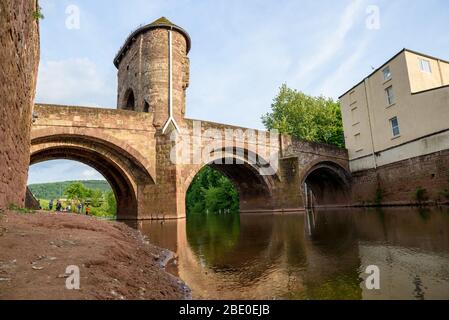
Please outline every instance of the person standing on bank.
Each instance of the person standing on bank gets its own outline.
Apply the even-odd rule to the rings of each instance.
[[[58,212],[60,212],[62,208],[61,202],[58,200],[57,199],[56,210]]]

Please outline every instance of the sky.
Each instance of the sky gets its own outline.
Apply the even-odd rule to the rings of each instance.
[[[187,117],[260,129],[264,129],[260,117],[269,112],[272,101],[283,83],[311,95],[337,98],[402,49],[406,48],[449,60],[449,0],[437,0],[237,0],[39,0],[45,17],[40,23],[41,43],[41,59],[38,80],[36,102],[111,108],[116,108],[117,72],[112,61],[129,34],[141,24],[147,24],[163,16],[187,30],[192,39],[190,87],[187,92]],[[90,168],[76,163],[58,160],[31,166],[29,183],[85,179],[103,179],[97,172],[94,176]]]

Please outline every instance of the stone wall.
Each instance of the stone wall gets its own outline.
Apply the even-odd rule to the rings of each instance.
[[[445,189],[449,189],[449,150],[439,152],[398,162],[388,165],[380,167],[376,170],[372,169],[358,172],[352,174],[352,193],[354,203],[358,205],[367,204],[374,204],[376,197],[376,191],[382,189],[383,192],[382,204],[412,204],[416,202],[415,195],[418,188],[425,188],[431,201],[449,201],[440,194]]]
[[[39,58],[39,30],[38,23],[33,14],[36,10],[37,2],[32,0],[23,1],[9,0],[1,0],[0,5],[0,127],[0,207],[6,207],[13,204],[23,207],[24,203],[28,173],[30,142],[30,129]]]
[[[156,143],[155,130],[152,124],[153,114],[119,110],[68,106],[46,105],[35,105],[35,112],[38,118],[32,126],[31,139],[31,164],[54,159],[67,159],[81,162],[92,167],[102,174],[110,184],[118,199],[118,218],[123,219],[135,219],[139,212],[150,212],[152,203],[140,196],[149,188],[154,191],[153,187],[157,176],[156,171]]]
[[[29,188],[27,187],[26,191],[25,202],[25,207],[29,209],[36,210],[40,210],[41,208],[39,200],[37,200]]]

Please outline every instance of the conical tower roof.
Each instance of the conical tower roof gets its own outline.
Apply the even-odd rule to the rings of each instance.
[[[156,20],[151,23],[150,22],[150,26],[163,26],[167,25],[175,27],[179,27],[178,26],[174,24],[169,20],[165,17],[162,17]]]
[[[119,65],[122,58],[126,53],[132,43],[136,39],[138,35],[147,31],[159,28],[169,29],[170,30],[174,30],[180,33],[185,37],[187,45],[187,53],[189,53],[191,46],[191,39],[188,33],[182,28],[173,23],[165,17],[162,17],[149,24],[140,27],[136,30],[129,36],[120,50],[114,60],[114,65],[118,68]]]

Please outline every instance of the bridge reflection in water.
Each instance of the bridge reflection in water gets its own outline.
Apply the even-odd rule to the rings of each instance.
[[[173,221],[162,224],[158,222],[138,222],[139,229],[158,245],[174,251],[178,257],[175,265],[169,268],[192,288],[194,298],[203,299],[449,299],[449,209],[427,209],[398,208],[377,210],[351,210],[343,209],[287,215],[194,216],[186,220]],[[381,290],[371,291],[364,286],[365,270],[368,265],[377,265],[381,271]]]

